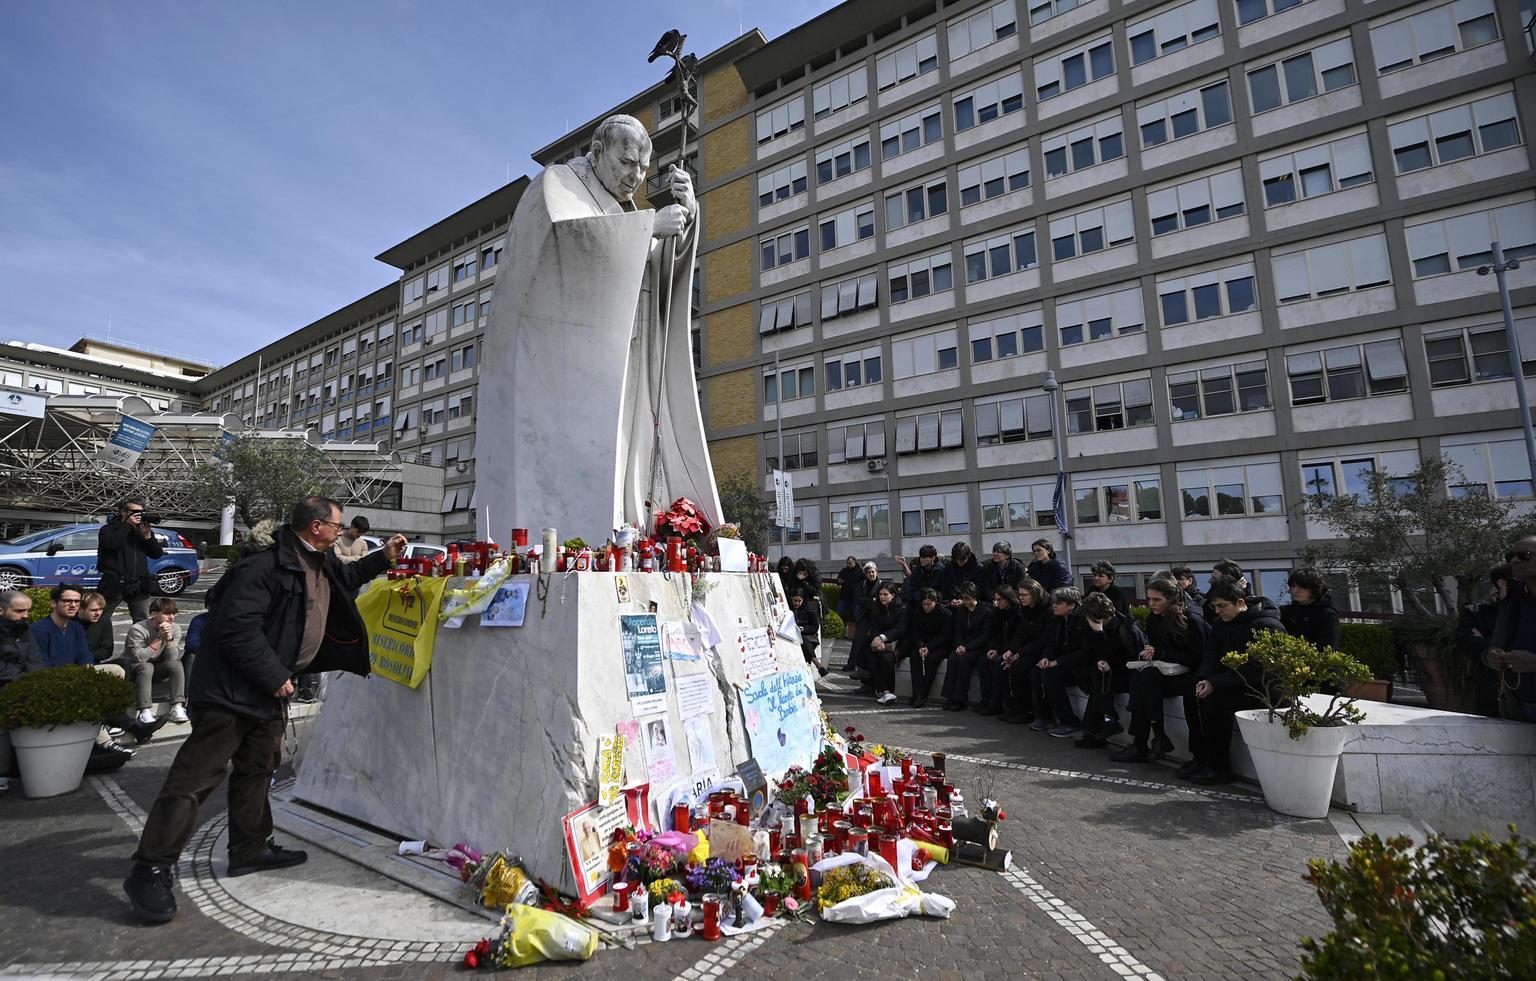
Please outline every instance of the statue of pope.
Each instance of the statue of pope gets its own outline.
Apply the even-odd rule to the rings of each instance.
[[[483,345],[476,447],[476,505],[489,507],[495,526],[556,527],[564,538],[578,535],[597,541],[625,522],[649,530],[654,511],[687,496],[717,525],[721,514],[695,387],[690,330],[691,286],[698,241],[698,209],[688,172],[674,166],[663,181],[674,202],[658,210],[638,209],[632,198],[650,166],[651,140],[638,120],[619,114],[598,125],[586,156],[548,167],[531,182],[518,204],[497,278],[496,292]]]

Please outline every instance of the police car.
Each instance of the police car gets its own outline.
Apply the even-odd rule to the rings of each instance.
[[[86,523],[48,529],[31,533],[0,543],[0,590],[33,586],[51,586],[65,581],[93,589],[101,578],[96,566],[99,524]],[[177,595],[198,580],[199,568],[195,547],[179,533],[158,528],[153,532],[165,551],[161,557],[148,559],[149,573],[156,581],[156,592],[161,595]]]

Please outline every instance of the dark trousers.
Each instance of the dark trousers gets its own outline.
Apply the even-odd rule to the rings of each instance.
[[[978,672],[978,663],[986,659],[985,649],[969,649],[963,653],[953,655],[950,659],[942,694],[946,701],[963,705],[969,704],[970,685],[973,674],[978,674],[981,679],[982,704],[986,704],[990,683],[984,671]]]
[[[807,642],[802,642],[801,646],[804,659],[807,664],[812,663],[816,657],[816,652],[818,645],[814,640]]]
[[[178,753],[148,817],[133,859],[135,863],[173,868],[195,828],[198,809],[225,778],[227,765],[233,764],[229,777],[227,818],[230,857],[238,859],[259,851],[272,832],[272,820],[268,797],[269,782],[280,761],[284,719],[260,720],[212,708],[192,708],[192,731]]]
[[[1015,660],[1011,666],[1005,666],[1003,657],[1000,653],[997,658],[985,661],[982,666],[988,692],[987,705],[1008,714],[1030,714],[1032,707],[1029,692],[1029,667],[1021,660]]]
[[[925,699],[929,696],[939,668],[949,656],[949,651],[945,648],[930,647],[927,658],[917,655],[915,648],[909,652],[912,675],[912,694],[914,699]]]
[[[1192,692],[1185,696],[1185,713],[1190,735],[1191,754],[1197,762],[1223,772],[1231,770],[1230,746],[1235,724],[1235,712],[1262,706],[1257,696],[1243,688],[1217,688],[1204,699],[1197,698]]]
[[[1152,666],[1131,673],[1129,705],[1131,720],[1129,731],[1138,745],[1145,744],[1151,727],[1156,726],[1161,730],[1164,722],[1164,698],[1186,696],[1192,693],[1195,680],[1193,671],[1174,676],[1164,675]]]
[[[148,619],[151,597],[147,595],[134,594],[121,596],[116,599],[109,601],[104,609],[103,616],[109,623],[114,612],[119,606],[126,602],[133,622],[138,623]]]
[[[1031,685],[1037,718],[1053,717],[1057,724],[1076,728],[1079,724],[1078,717],[1071,704],[1067,689],[1077,684],[1076,678],[1071,669],[1059,665],[1045,668],[1033,667],[1031,674]]]
[[[1129,679],[1125,670],[1105,672],[1099,671],[1094,665],[1076,674],[1077,686],[1085,693],[1087,700],[1083,713],[1082,726],[1085,732],[1098,733],[1103,731],[1107,720],[1114,719],[1118,725],[1118,711],[1116,707],[1115,693],[1128,691]]]
[[[895,668],[900,655],[895,644],[887,644],[884,651],[869,650],[867,668],[871,674],[869,680],[878,694],[889,691],[894,692],[895,684]]]

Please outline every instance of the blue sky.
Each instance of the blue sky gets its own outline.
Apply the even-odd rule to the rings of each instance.
[[[403,0],[264,0],[258,3],[143,0],[8,2],[0,47],[0,286],[0,338],[66,345],[89,333],[225,364],[387,283],[393,270],[371,257],[535,166],[529,153],[664,76],[646,57],[665,28],[676,26],[689,35],[688,49],[703,56],[753,26],[772,39],[835,4],[833,0],[687,0],[666,6],[595,0],[459,0],[450,6]]]

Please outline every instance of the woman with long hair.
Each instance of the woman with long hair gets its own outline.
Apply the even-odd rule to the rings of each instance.
[[[866,626],[868,633],[867,649],[871,675],[870,682],[876,693],[876,699],[881,704],[890,704],[897,700],[894,691],[895,666],[900,656],[900,643],[907,636],[908,624],[907,607],[899,600],[897,586],[884,580],[877,586],[875,602],[869,612]]]
[[[1174,744],[1164,731],[1163,699],[1191,694],[1209,630],[1204,620],[1189,611],[1184,590],[1172,578],[1156,578],[1147,585],[1149,613],[1146,625],[1147,642],[1138,655],[1139,663],[1146,665],[1131,672],[1129,697],[1131,746],[1110,755],[1110,759],[1117,762],[1158,761],[1174,749]]]

